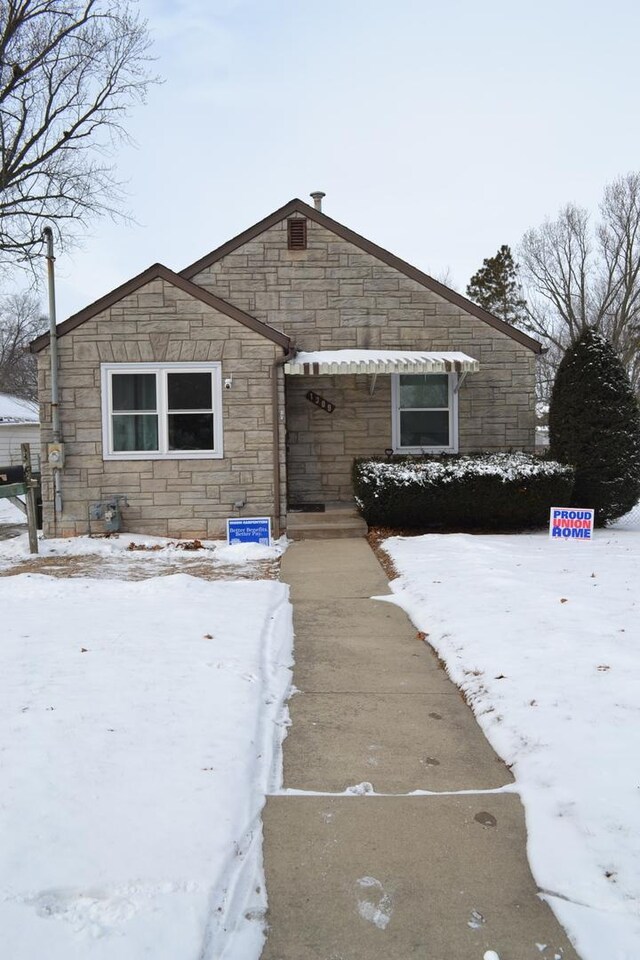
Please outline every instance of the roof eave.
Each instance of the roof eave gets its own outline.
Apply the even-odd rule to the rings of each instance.
[[[213,263],[236,250],[236,249],[277,224],[294,212],[302,212],[307,213],[312,209],[300,199],[294,198],[283,206],[191,264],[179,271],[180,276],[190,279]]]
[[[206,290],[162,264],[158,262],[58,325],[57,330],[58,338],[65,335],[133,293],[141,287],[155,279],[162,279],[258,333],[288,351],[291,344],[290,338],[240,309]],[[49,345],[50,333],[45,333],[31,342],[29,348],[32,353],[38,353]]]

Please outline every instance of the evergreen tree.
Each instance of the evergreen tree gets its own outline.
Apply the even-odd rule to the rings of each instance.
[[[522,295],[522,290],[518,277],[518,266],[514,262],[511,250],[508,245],[502,245],[495,256],[485,259],[482,266],[469,282],[466,292],[469,298],[495,316],[511,324],[527,324],[526,301]]]
[[[572,506],[596,508],[596,525],[601,526],[631,510],[640,497],[640,414],[638,403],[625,370],[611,344],[592,328],[587,328],[565,354],[559,366],[553,388],[549,413],[550,451],[552,458],[575,465],[576,475]]]

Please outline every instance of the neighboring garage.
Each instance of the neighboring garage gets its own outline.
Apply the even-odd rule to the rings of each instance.
[[[21,456],[21,444],[26,442],[30,443],[32,463],[34,470],[39,470],[40,464],[40,428],[38,406],[37,402],[21,399],[5,393],[0,393],[0,466],[20,465],[22,461]]]

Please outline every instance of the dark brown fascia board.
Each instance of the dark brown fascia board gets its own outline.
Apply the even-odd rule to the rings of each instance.
[[[230,240],[185,268],[179,272],[180,276],[190,279],[209,266],[253,239],[283,220],[292,213],[301,212],[306,215],[311,212],[311,208],[298,198],[294,198],[282,207]]]
[[[109,293],[66,320],[57,327],[57,337],[63,336],[131,294],[152,280],[160,278],[256,332],[280,346],[287,352],[290,347],[290,338],[224,300],[214,295],[160,263],[156,263]],[[35,354],[45,348],[49,343],[49,332],[35,339],[30,345],[30,351]]]
[[[485,310],[462,295],[451,289],[385,249],[370,241],[301,200],[295,197],[288,203],[240,234],[180,271],[180,275],[189,279],[278,223],[293,213],[300,213],[412,279],[444,299],[483,321],[538,354],[542,353],[542,345],[533,338]]]

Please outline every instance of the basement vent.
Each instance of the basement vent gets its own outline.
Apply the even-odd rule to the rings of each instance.
[[[288,249],[293,250],[303,250],[307,249],[307,220],[304,218],[296,218],[287,220],[288,240]]]

